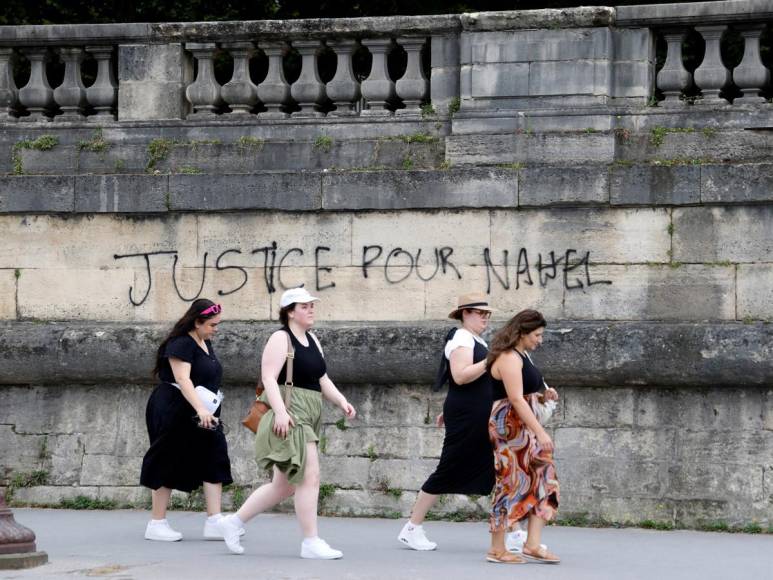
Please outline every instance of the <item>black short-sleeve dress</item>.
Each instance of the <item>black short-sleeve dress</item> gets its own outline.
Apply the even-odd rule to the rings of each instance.
[[[451,494],[486,495],[490,493],[494,484],[494,457],[488,434],[488,424],[492,403],[492,396],[490,375],[488,371],[476,380],[464,385],[457,385],[449,374],[449,390],[443,408],[445,427],[445,435],[440,460],[435,472],[431,474],[422,487],[422,491],[431,494]],[[476,339],[473,343],[473,363],[478,363],[486,358],[489,349]],[[468,332],[460,329],[457,333]]]
[[[221,430],[211,431],[197,427],[194,421],[195,411],[184,397],[179,389],[172,384],[175,380],[168,359],[173,357],[191,364],[191,380],[195,386],[201,385],[214,392],[220,388],[222,377],[222,368],[209,341],[205,341],[209,354],[202,349],[191,336],[187,335],[171,339],[165,349],[165,359],[159,372],[160,384],[156,386],[149,399],[146,411],[146,422],[151,445],[143,460],[141,475],[141,484],[152,489],[163,487],[189,492],[201,486],[203,482],[228,484],[232,482],[230,463],[225,436]],[[220,407],[214,414],[220,416]]]

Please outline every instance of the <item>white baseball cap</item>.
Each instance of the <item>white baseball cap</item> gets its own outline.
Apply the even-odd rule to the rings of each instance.
[[[311,295],[304,287],[299,287],[286,290],[282,295],[280,299],[280,309],[295,303],[306,303],[320,300],[319,298]]]

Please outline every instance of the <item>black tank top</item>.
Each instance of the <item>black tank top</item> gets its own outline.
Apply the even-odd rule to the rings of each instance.
[[[523,364],[522,373],[523,391],[523,395],[533,394],[542,390],[544,382],[540,372],[527,356],[515,350],[516,353],[521,357]],[[503,381],[497,379],[491,376],[493,395],[493,400],[497,400],[507,398],[507,394]]]
[[[309,346],[301,344],[286,325],[282,330],[289,334],[295,351],[293,371],[293,383],[295,387],[318,391],[322,391],[318,380],[326,374],[326,363],[315,341],[307,331],[305,335]],[[277,379],[279,385],[284,384],[286,379],[286,360]]]

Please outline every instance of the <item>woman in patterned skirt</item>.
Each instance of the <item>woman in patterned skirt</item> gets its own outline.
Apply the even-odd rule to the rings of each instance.
[[[559,486],[553,461],[553,442],[531,409],[537,394],[543,387],[542,375],[526,354],[541,346],[546,321],[540,313],[534,310],[524,310],[515,315],[494,337],[487,361],[491,372],[494,404],[489,425],[489,434],[494,450],[496,477],[490,518],[491,548],[487,556],[487,561],[499,563],[523,563],[524,559],[546,563],[558,563],[561,559],[541,545],[541,532],[546,523],[554,518],[559,504]],[[524,519],[528,520],[528,536],[522,550],[523,558],[508,552],[505,547],[505,533],[514,529],[517,523]],[[555,390],[549,389],[544,396],[548,399],[558,399]]]

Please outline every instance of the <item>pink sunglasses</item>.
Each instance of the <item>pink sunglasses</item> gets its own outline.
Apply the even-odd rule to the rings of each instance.
[[[200,316],[202,316],[210,314],[219,314],[222,310],[222,308],[220,304],[215,304],[211,306],[200,312]]]

